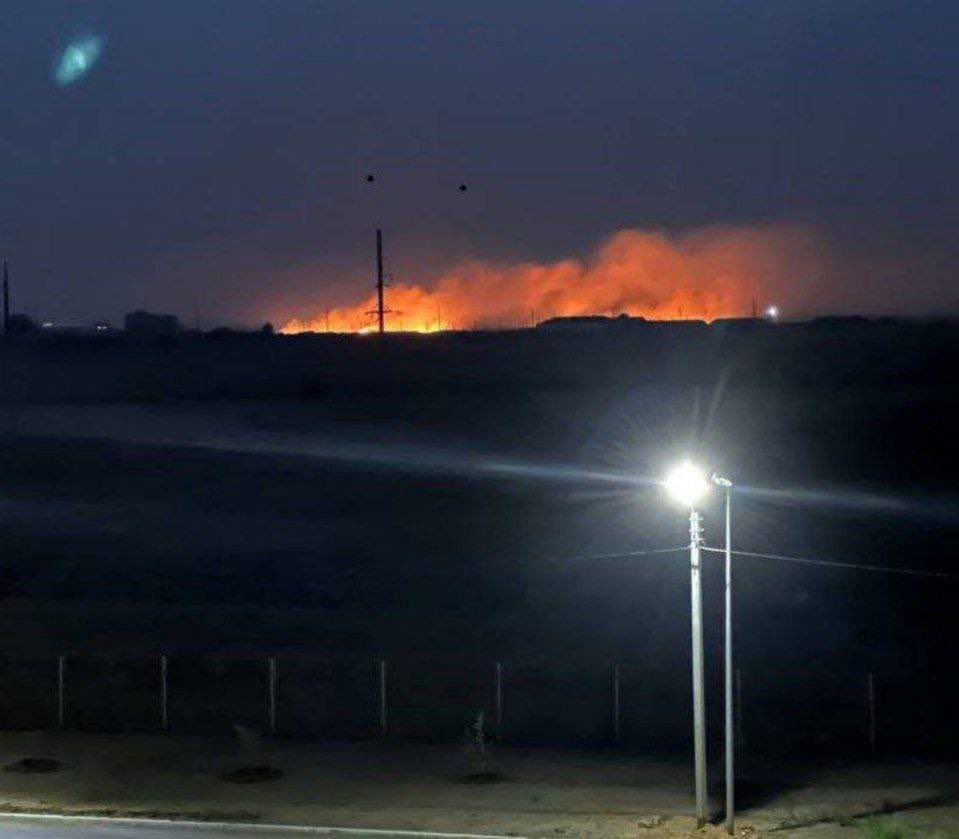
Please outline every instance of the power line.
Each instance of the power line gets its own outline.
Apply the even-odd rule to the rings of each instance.
[[[863,571],[954,580],[959,580],[959,575],[940,572],[924,571],[916,569],[898,568],[818,559],[747,551],[733,550],[731,554],[745,557],[781,561],[809,565],[821,566]],[[725,553],[725,549],[705,547],[701,550],[717,553]]]
[[[547,559],[548,562],[567,563],[577,562],[634,558],[645,556],[658,555],[688,551],[688,545],[684,545],[679,547],[652,549],[615,553],[585,555]]]
[[[934,578],[959,581],[959,575],[942,572],[925,571],[917,569],[901,568],[854,563],[749,551],[733,550],[733,555],[751,558],[788,562],[799,564],[862,571]],[[613,553],[583,555],[550,559],[546,561],[561,563],[625,559],[688,551],[688,545],[677,547],[641,550]],[[701,550],[720,554],[725,553],[725,549],[703,546]]]

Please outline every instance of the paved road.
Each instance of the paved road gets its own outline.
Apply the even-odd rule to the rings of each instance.
[[[295,836],[299,839],[310,834],[285,832],[281,833],[214,827],[187,827],[165,824],[159,825],[120,823],[105,821],[41,820],[0,819],[0,839],[87,839],[98,839],[103,836],[109,839],[182,839],[193,839],[200,836],[214,837],[218,839],[249,839],[253,837],[284,839]]]
[[[201,836],[213,839],[306,839],[325,836],[331,839],[438,839],[503,839],[506,837],[484,837],[465,834],[448,834],[408,831],[398,831],[328,828],[286,829],[261,825],[236,826],[219,824],[152,822],[145,820],[78,819],[55,817],[12,817],[0,816],[0,839],[101,839],[196,839]]]
[[[112,824],[106,821],[39,820],[1,819],[0,824],[0,839],[58,839],[63,836],[69,839],[96,839],[103,836],[113,839],[174,839],[190,837],[207,836],[223,839],[249,839],[253,836],[274,837],[302,836],[302,834],[254,833],[244,830],[182,827],[173,825],[156,825],[116,823]]]

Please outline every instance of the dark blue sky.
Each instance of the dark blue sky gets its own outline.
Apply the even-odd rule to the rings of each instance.
[[[46,317],[86,321],[144,306],[222,321],[251,323],[353,299],[368,283],[371,227],[386,225],[392,266],[402,279],[426,277],[467,253],[491,259],[551,259],[587,251],[608,233],[629,226],[678,230],[713,223],[746,224],[786,221],[810,224],[856,267],[837,276],[848,299],[862,276],[869,309],[957,311],[959,83],[959,9],[954,2],[639,2],[324,2],[16,0],[3,16],[0,248],[13,264],[16,307]],[[54,58],[70,40],[88,32],[107,39],[102,58],[83,81],[62,89],[51,80]],[[378,174],[375,192],[362,182],[367,170]]]

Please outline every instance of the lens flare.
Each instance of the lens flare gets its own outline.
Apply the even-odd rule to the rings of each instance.
[[[66,46],[58,58],[54,66],[53,77],[57,85],[61,87],[67,87],[79,81],[87,75],[96,63],[103,51],[104,39],[99,36],[90,36],[76,40]]]

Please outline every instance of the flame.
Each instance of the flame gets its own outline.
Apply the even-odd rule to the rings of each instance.
[[[550,263],[501,264],[479,261],[465,261],[427,285],[397,284],[387,288],[387,331],[435,332],[444,329],[513,328],[560,316],[625,314],[650,319],[704,319],[749,315],[757,296],[762,304],[821,268],[820,249],[810,232],[796,227],[710,227],[679,235],[627,229],[610,236],[587,260],[569,258]],[[285,323],[281,331],[290,334],[308,331],[365,332],[375,329],[375,294],[360,303]]]

